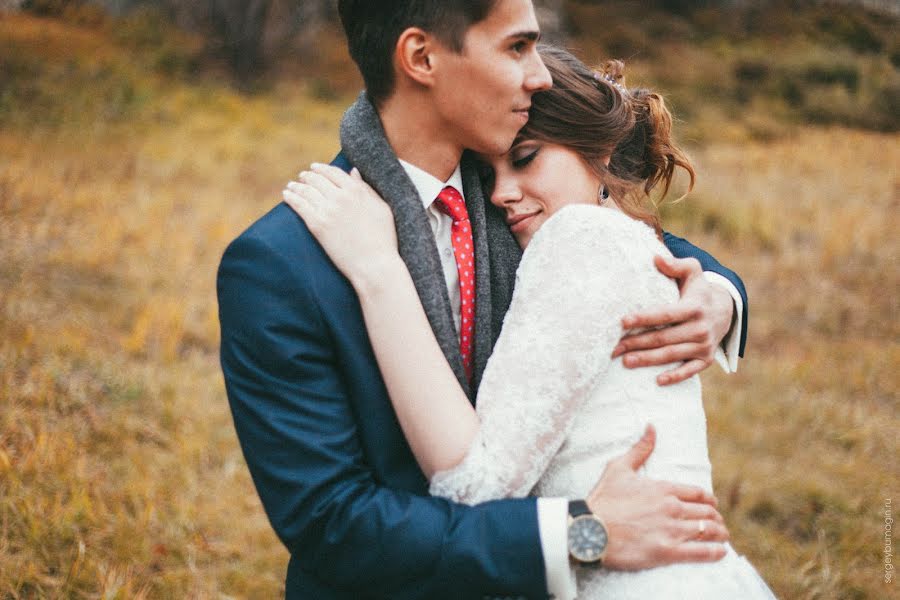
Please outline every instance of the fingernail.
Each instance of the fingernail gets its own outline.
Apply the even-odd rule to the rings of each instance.
[[[613,359],[617,357],[624,352],[625,348],[624,345],[620,344],[614,348],[612,355]]]
[[[628,367],[632,367],[637,366],[637,362],[638,362],[636,358],[632,356],[626,356],[623,360],[624,364]]]
[[[322,163],[318,163],[314,162],[315,163],[311,163],[310,168],[312,169],[316,169],[320,168],[324,166]]]

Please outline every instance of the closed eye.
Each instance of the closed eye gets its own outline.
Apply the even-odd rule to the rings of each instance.
[[[534,148],[532,151],[520,157],[516,158],[511,161],[513,168],[518,169],[523,169],[535,159],[539,152],[541,148]]]

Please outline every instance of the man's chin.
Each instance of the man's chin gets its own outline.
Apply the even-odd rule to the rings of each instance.
[[[484,136],[485,133],[494,132],[489,138],[483,137],[470,140],[470,145],[465,148],[470,151],[483,156],[500,156],[506,154],[514,144],[519,132],[519,128],[513,128],[507,127],[503,128],[493,127],[489,125],[485,125],[476,132]]]
[[[489,156],[500,156],[509,152],[515,141],[518,130],[511,137],[497,138],[492,145],[489,151],[482,152],[480,153]]]

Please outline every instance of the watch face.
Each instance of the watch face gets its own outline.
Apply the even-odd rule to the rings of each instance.
[[[593,562],[600,559],[606,547],[608,539],[606,530],[600,520],[589,515],[576,517],[569,527],[568,538],[569,551],[573,557],[582,562]]]

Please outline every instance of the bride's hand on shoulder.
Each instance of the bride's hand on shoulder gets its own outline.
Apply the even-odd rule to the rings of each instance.
[[[375,276],[375,272],[386,265],[394,265],[399,259],[397,240],[393,217],[390,208],[372,187],[364,181],[355,167],[349,174],[334,166],[313,163],[308,171],[300,172],[297,181],[291,181],[283,191],[283,199],[304,221],[307,227],[339,269],[355,284],[366,277]]]

